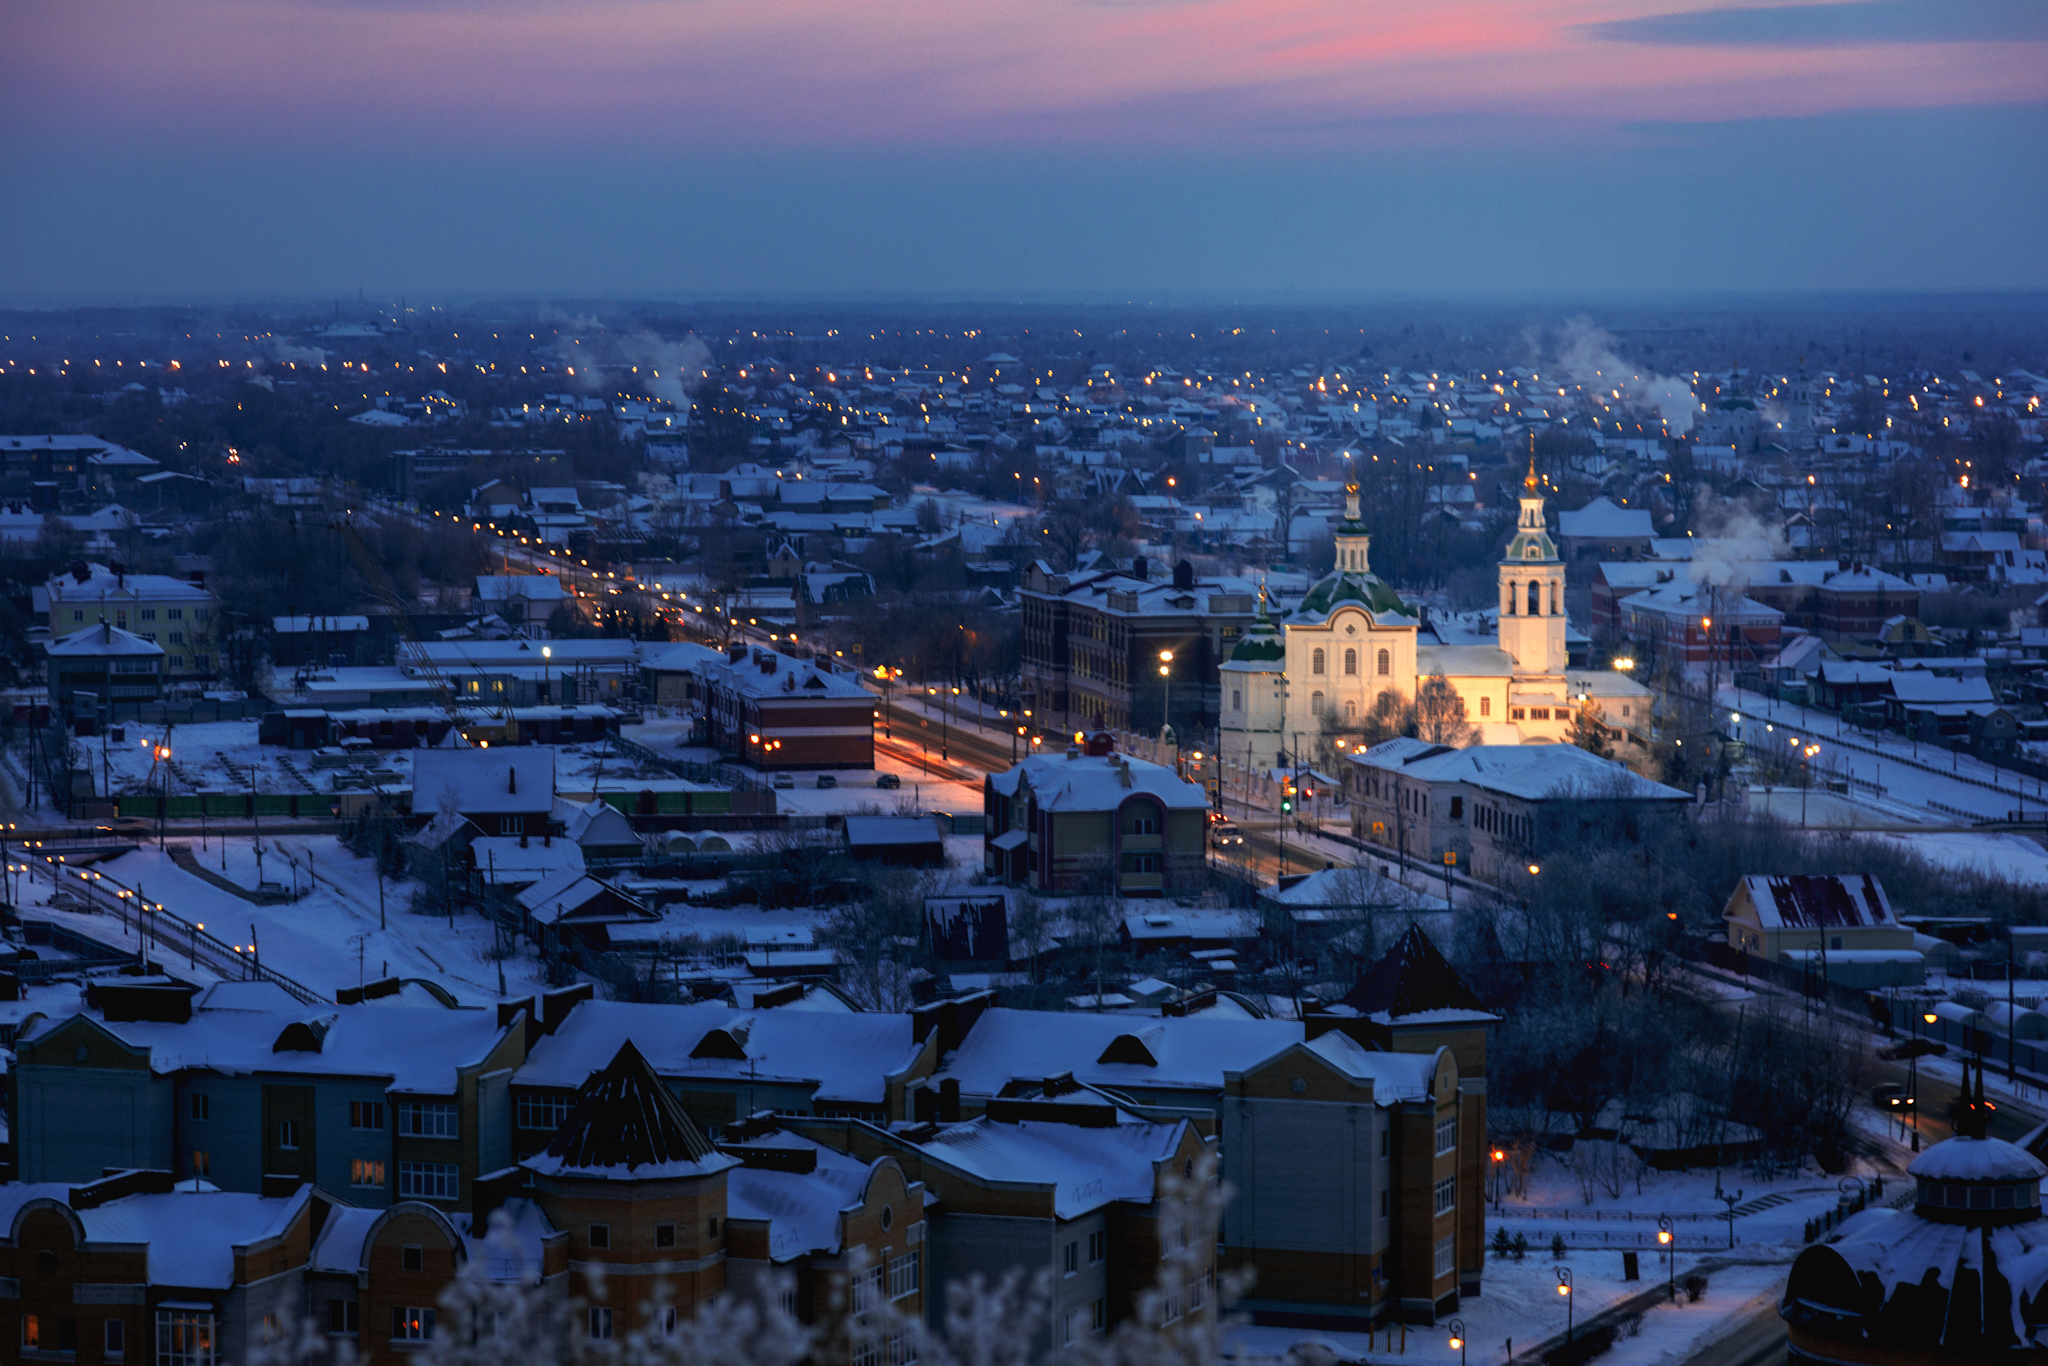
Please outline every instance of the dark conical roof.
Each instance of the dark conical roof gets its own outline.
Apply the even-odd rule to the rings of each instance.
[[[639,1169],[688,1167],[719,1155],[656,1075],[634,1044],[628,1039],[607,1067],[585,1082],[579,1099],[543,1153],[527,1161],[534,1169],[549,1173],[629,1174],[654,1177],[665,1173]]]
[[[1422,929],[1413,923],[1400,939],[1362,976],[1342,1002],[1364,1015],[1384,1014],[1394,1018],[1429,1011],[1450,1009],[1481,1012],[1485,1009]]]

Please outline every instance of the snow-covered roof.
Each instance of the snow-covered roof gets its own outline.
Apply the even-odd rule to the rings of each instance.
[[[444,1095],[457,1091],[457,1068],[480,1063],[504,1034],[491,1010],[452,1010],[434,1019],[432,1030],[422,1031],[419,1017],[410,1012],[335,1006],[283,1012],[197,1010],[186,1022],[107,1021],[84,1009],[39,1021],[23,1036],[24,1041],[40,1038],[81,1016],[133,1048],[149,1048],[152,1071],[210,1070],[227,1075],[290,1073],[388,1079],[392,1091]]]
[[[1200,786],[1181,779],[1169,767],[1116,754],[1091,755],[1071,751],[1063,755],[1034,754],[1000,774],[990,775],[996,791],[1014,797],[1024,785],[1036,796],[1041,809],[1059,812],[1111,811],[1135,794],[1147,794],[1169,809],[1201,809],[1209,804]]]
[[[815,1099],[880,1104],[885,1098],[885,1078],[906,1067],[917,1051],[908,1014],[771,1010],[747,1011],[720,1004],[674,1005],[589,1001],[579,1004],[553,1034],[540,1039],[514,1078],[522,1086],[577,1088],[615,1054],[622,1041],[633,1040],[659,1076],[677,1081],[720,1080],[813,1084]],[[706,1039],[717,1030],[724,1036],[706,1047]]]
[[[1244,1069],[1305,1036],[1300,1022],[1199,1016],[1157,1018],[993,1008],[983,1013],[939,1075],[959,1081],[963,1090],[973,1095],[1000,1095],[1013,1081],[1035,1081],[1068,1072],[1085,1084],[1108,1087],[1162,1088],[1221,1092],[1225,1071]]]
[[[148,1273],[151,1284],[225,1290],[234,1286],[234,1248],[281,1236],[309,1199],[312,1188],[302,1185],[292,1196],[278,1198],[238,1192],[175,1190],[169,1193],[134,1195],[78,1212],[88,1239],[99,1242],[148,1244]]]
[[[1763,929],[1894,928],[1899,924],[1880,882],[1868,875],[1838,876],[1812,875],[1746,875],[1742,884]]]
[[[536,574],[532,575],[478,575],[475,581],[478,600],[487,604],[498,604],[513,600],[532,602],[561,602],[567,598],[560,579],[553,575]]]
[[[1056,1218],[1073,1219],[1118,1200],[1149,1202],[1154,1198],[1157,1164],[1171,1157],[1182,1144],[1188,1121],[1154,1122],[1118,1110],[1114,1125],[1092,1126],[1045,1120],[999,1121],[985,1117],[945,1127],[918,1148],[926,1158],[985,1181],[1052,1187]]]
[[[1645,509],[1624,509],[1604,496],[1596,498],[1577,511],[1561,511],[1559,517],[1560,535],[1568,538],[1607,539],[1649,539],[1655,534],[1650,512]]]
[[[1984,676],[1958,677],[1934,673],[1928,670],[1895,670],[1887,679],[1892,697],[1906,704],[1952,705],[1956,704],[1995,703],[1996,699],[1989,682]]]
[[[61,658],[134,658],[161,657],[166,653],[161,646],[140,636],[103,622],[74,632],[49,644],[46,648],[49,655]]]
[[[1443,898],[1416,891],[1364,867],[1330,867],[1308,874],[1288,886],[1269,889],[1261,893],[1265,898],[1287,906],[1301,908],[1324,907],[1400,906],[1419,910],[1444,910],[1449,908]]]
[[[433,813],[447,804],[464,815],[521,813],[552,810],[554,795],[554,749],[528,746],[515,748],[450,750],[424,749],[414,752],[412,778],[412,808],[415,813]]]
[[[545,839],[513,836],[487,836],[474,839],[469,847],[480,875],[491,884],[539,883],[552,878],[567,876],[572,881],[584,874],[585,860],[581,846],[566,838]]]
[[[1382,1106],[1429,1099],[1437,1066],[1437,1051],[1410,1053],[1369,1050],[1341,1030],[1333,1029],[1304,1044],[1304,1048],[1338,1071],[1358,1081],[1372,1083],[1374,1103]]]
[[[1691,800],[1686,793],[1638,776],[1617,761],[1601,758],[1573,745],[1482,745],[1454,749],[1403,736],[1352,756],[1352,763],[1429,782],[1457,782],[1500,795],[1526,800],[1597,798],[1670,801]]]
[[[801,1172],[741,1166],[727,1172],[727,1220],[760,1220],[769,1223],[769,1260],[780,1263],[813,1252],[836,1254],[841,1250],[841,1212],[860,1203],[874,1167],[886,1158],[867,1163],[791,1132],[781,1131],[745,1140],[740,1146],[807,1149],[815,1154],[813,1170]]]

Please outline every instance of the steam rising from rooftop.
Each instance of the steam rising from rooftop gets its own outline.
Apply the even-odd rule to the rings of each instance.
[[[1615,350],[1615,339],[1584,314],[1568,320],[1558,339],[1557,362],[1587,385],[1618,389],[1631,400],[1656,410],[1673,436],[1683,436],[1691,430],[1700,404],[1689,382],[1677,377],[1644,372],[1620,357]]]

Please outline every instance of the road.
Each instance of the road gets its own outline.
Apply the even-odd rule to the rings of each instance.
[[[1687,1359],[1683,1366],[1784,1366],[1788,1358],[1789,1340],[1786,1326],[1777,1313],[1775,1305],[1767,1305],[1750,1315],[1732,1332]]]

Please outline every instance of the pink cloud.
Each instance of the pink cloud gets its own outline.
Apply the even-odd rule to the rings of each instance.
[[[805,0],[587,0],[583,3],[352,0],[19,0],[1,30],[0,106],[18,126],[315,139],[403,136],[425,146],[564,144],[877,147],[999,144],[1042,149],[1109,144],[1144,149],[1396,137],[1416,142],[1498,119],[1491,133],[1456,136],[1497,145],[1628,123],[2048,99],[2048,63],[2039,43],[1872,44],[1792,48],[1614,44],[1585,26],[1670,11],[1651,0],[1408,0],[1210,0],[1206,3],[906,2],[855,4]]]

